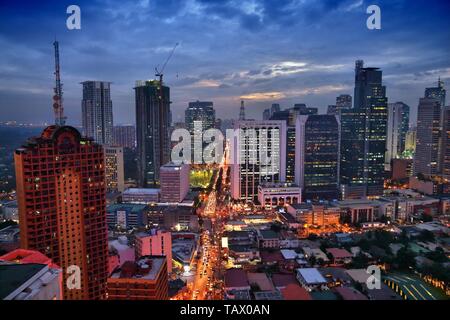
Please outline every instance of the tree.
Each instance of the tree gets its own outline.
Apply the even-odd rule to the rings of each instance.
[[[403,270],[411,268],[414,268],[416,264],[415,259],[415,254],[406,247],[402,247],[404,248],[399,249],[397,253],[397,257],[396,257],[395,261],[399,269]]]

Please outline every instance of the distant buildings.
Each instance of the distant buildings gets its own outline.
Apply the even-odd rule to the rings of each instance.
[[[442,139],[441,144],[441,165],[440,167],[443,177],[450,180],[450,106],[446,106],[443,111],[443,127],[441,139]]]
[[[149,81],[137,81],[135,89],[136,113],[136,128],[138,163],[138,183],[140,187],[149,187],[159,185],[159,168],[170,160],[170,142],[169,131],[170,125],[169,121],[170,105],[170,88],[166,86],[162,86],[158,80],[153,80]]]
[[[136,148],[136,129],[134,125],[119,125],[113,127],[113,145],[116,146],[120,146],[120,147],[133,149]]]
[[[105,145],[111,145],[113,141],[113,114],[112,103],[110,95],[110,82],[94,81],[87,81],[82,82],[83,88],[82,113],[82,117],[83,133],[88,137],[93,138],[95,142]]]
[[[296,132],[296,158],[295,181],[302,190],[303,200],[331,200],[339,198],[339,124],[337,116],[327,115],[318,115],[302,116],[297,117]]]
[[[340,115],[340,111],[343,110],[351,109],[352,107],[352,99],[351,95],[346,94],[342,94],[336,98],[336,104],[334,105],[329,105],[328,107],[327,114],[330,115]]]
[[[317,227],[326,227],[339,224],[341,211],[339,208],[325,204],[292,204],[287,207],[287,212],[295,218],[305,229],[312,226]]]
[[[388,103],[388,119],[387,134],[386,147],[387,149],[385,157],[385,168],[390,170],[390,164],[392,159],[399,158],[405,150],[405,145],[406,135],[409,129],[409,106],[400,101],[395,103]]]
[[[200,128],[201,132],[197,132],[197,134],[203,134],[207,130],[215,127],[215,122],[216,118],[215,115],[215,111],[213,107],[213,102],[205,101],[197,101],[193,102],[189,102],[188,108],[185,111],[185,122],[188,129],[192,136],[194,134],[195,122],[201,122]]]
[[[233,149],[231,153],[233,157],[231,167],[231,194],[233,199],[247,201],[256,201],[258,194],[258,187],[260,183],[285,181],[286,165],[286,123],[282,121],[268,120],[270,121],[240,121],[235,123],[235,129],[239,129],[240,134],[234,137],[231,145]]]
[[[106,186],[107,192],[123,192],[125,188],[124,167],[123,147],[118,147],[104,146],[105,160],[105,172]]]
[[[127,261],[115,270],[108,279],[108,300],[168,300],[168,283],[167,260],[165,256],[143,256],[136,261]]]
[[[122,201],[126,203],[140,203],[144,204],[153,203],[158,203],[160,198],[160,189],[152,188],[129,188],[123,192],[122,195]]]
[[[15,155],[16,177],[20,219],[20,233],[21,247],[25,249],[36,250],[46,255],[65,270],[74,264],[80,268],[81,288],[70,289],[63,285],[63,299],[104,299],[106,294],[107,264],[108,249],[107,238],[105,179],[103,148],[88,138],[83,138],[75,128],[67,126],[50,126],[43,131],[40,137],[31,139],[25,146],[16,150]],[[63,280],[65,284],[70,274],[63,272]]]
[[[168,163],[161,167],[160,172],[160,185],[161,189],[160,196],[160,202],[175,203],[182,202],[186,196],[189,191],[189,165],[185,164],[180,164]]]
[[[383,194],[384,184],[384,168],[386,145],[387,123],[387,104],[386,89],[382,82],[382,71],[377,68],[365,68],[362,60],[356,61],[355,80],[354,109],[342,110],[341,115],[341,150],[340,179],[342,198],[375,197]]]
[[[438,80],[438,86],[436,87],[425,88],[425,98],[434,99],[438,101],[439,104],[443,109],[446,104],[446,91],[443,85],[444,85],[440,78]]]
[[[421,98],[419,103],[417,121],[416,146],[414,160],[414,174],[416,175],[421,174],[425,176],[429,176],[436,175],[439,171],[438,163],[439,159],[440,131],[441,106],[438,100],[429,98]]]

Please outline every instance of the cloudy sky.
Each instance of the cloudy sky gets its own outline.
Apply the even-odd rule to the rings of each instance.
[[[298,102],[318,107],[324,112],[328,104],[334,104],[336,95],[353,92],[354,64],[355,59],[364,59],[366,65],[382,68],[390,102],[403,101],[412,107],[414,120],[418,100],[426,87],[435,85],[439,75],[450,86],[450,25],[448,17],[450,2],[445,0],[336,0],[145,0],[139,1],[107,0],[33,1],[1,0],[0,5],[0,121],[11,120],[34,122],[52,121],[53,53],[52,43],[56,37],[60,43],[62,75],[66,113],[70,124],[78,125],[81,118],[81,82],[87,80],[100,80],[111,81],[115,123],[135,123],[133,86],[136,80],[154,78],[154,66],[161,65],[178,41],[179,45],[165,71],[166,83],[170,86],[174,121],[182,121],[187,102],[199,99],[213,101],[219,117],[232,118],[238,114],[240,98],[245,98],[248,116],[259,119],[264,108],[275,102],[287,108]],[[66,7],[76,3],[81,9],[81,30],[67,30],[66,25]],[[381,7],[382,30],[368,30],[366,9],[372,3]]]

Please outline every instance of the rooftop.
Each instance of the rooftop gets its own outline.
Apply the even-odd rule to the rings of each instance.
[[[283,287],[280,291],[285,301],[286,300],[312,300],[311,295],[302,287],[296,283],[292,284],[288,284],[284,289]]]
[[[226,270],[225,275],[225,287],[230,288],[236,288],[249,287],[248,277],[247,276],[246,272],[242,269],[237,269],[233,268],[235,269],[230,269]]]
[[[127,261],[123,263],[121,267],[114,270],[111,276],[112,279],[135,279],[156,280],[157,277],[162,268],[166,258],[165,256],[145,256],[136,261]]]
[[[285,287],[291,284],[298,284],[298,282],[294,274],[290,273],[288,274],[273,274],[272,277],[272,281],[276,288],[277,287],[278,288]]]
[[[335,258],[339,259],[352,258],[352,254],[346,250],[345,249],[337,248],[329,248],[325,250],[332,255]]]
[[[265,273],[248,273],[247,275],[248,281],[251,285],[256,284],[262,292],[263,291],[271,291],[275,290],[273,285]]]
[[[41,271],[46,268],[46,264],[11,264],[7,263],[5,264],[0,264],[0,299],[5,299],[9,295],[22,286],[33,277]]]
[[[298,270],[297,268],[297,273],[303,278],[307,285],[308,284],[323,284],[327,283],[327,282],[321,274],[316,268],[299,268]]]
[[[129,188],[124,191],[123,194],[130,195],[140,195],[144,194],[153,195],[158,194],[160,191],[160,189],[154,188]]]
[[[368,298],[356,289],[349,287],[338,287],[334,289],[342,298],[344,300],[368,300]]]

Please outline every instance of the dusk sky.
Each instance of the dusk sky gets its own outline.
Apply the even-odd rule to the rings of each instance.
[[[297,103],[305,103],[325,112],[327,105],[335,103],[335,97],[340,94],[353,94],[355,59],[364,59],[366,66],[382,68],[389,102],[402,101],[413,107],[412,122],[415,122],[418,99],[423,95],[425,87],[435,86],[439,75],[450,90],[450,33],[449,22],[450,2],[443,0],[390,0],[382,1],[344,0],[340,1],[322,0],[237,0],[233,1],[207,0],[169,0],[117,1],[113,0],[69,1],[30,1],[2,0],[0,6],[0,121],[11,120],[34,122],[53,122],[52,99],[54,60],[52,43],[56,37],[60,43],[61,62],[65,109],[69,124],[78,125],[81,121],[81,82],[88,80],[111,81],[115,124],[135,123],[134,88],[135,80],[154,78],[154,67],[163,63],[176,42],[180,43],[165,71],[166,84],[171,88],[173,121],[184,121],[184,111],[189,101],[200,100],[213,101],[219,118],[237,118],[240,98],[246,99],[247,116],[260,120],[263,109],[277,102],[285,108]],[[81,30],[67,30],[66,25],[66,9],[71,3],[81,7]],[[368,30],[366,8],[374,3],[381,7],[382,30]]]

